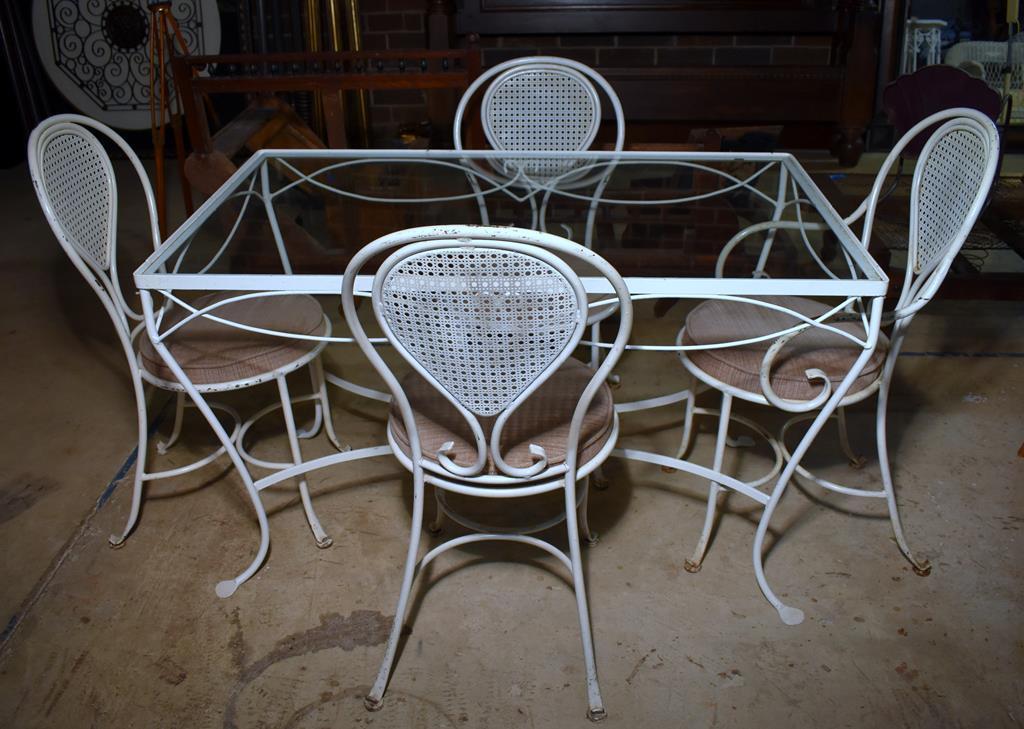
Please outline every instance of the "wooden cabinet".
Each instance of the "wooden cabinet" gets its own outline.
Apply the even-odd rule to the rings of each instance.
[[[623,102],[633,141],[685,141],[663,138],[672,125],[702,126],[780,124],[798,127],[827,145],[843,164],[855,164],[863,148],[863,134],[873,115],[878,62],[880,14],[861,2],[803,0],[457,0],[454,9],[454,31],[471,45],[479,43],[486,53],[496,47],[505,50],[504,39],[514,36],[514,46],[528,49],[533,46],[576,57],[590,35],[595,43],[641,47],[648,34],[663,46],[699,48],[740,43],[751,46],[748,63],[735,47],[731,52],[693,53],[694,64],[658,62],[669,55],[661,48],[642,57],[644,62],[629,61],[631,55],[596,49],[594,66],[612,83]],[[801,53],[793,51],[811,37],[822,51],[820,63],[801,63]],[[785,53],[766,51],[773,43],[788,45]],[[530,44],[528,36],[537,36],[537,43]]]

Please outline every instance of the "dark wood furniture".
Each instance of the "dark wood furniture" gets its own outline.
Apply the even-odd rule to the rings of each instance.
[[[483,36],[554,34],[564,37],[585,34],[667,34],[706,35],[741,34],[760,37],[769,44],[772,36],[813,36],[831,39],[828,65],[772,65],[758,66],[622,67],[599,64],[599,71],[612,83],[623,103],[630,126],[629,139],[645,141],[682,141],[686,138],[666,140],[665,130],[677,125],[693,127],[762,124],[800,125],[804,132],[827,142],[842,164],[854,165],[863,149],[863,134],[873,115],[881,15],[857,0],[642,0],[460,0],[454,12],[455,31],[473,42]]]
[[[344,148],[349,146],[342,97],[343,92],[355,90],[412,89],[465,89],[479,73],[480,55],[476,49],[438,50],[411,49],[406,51],[247,54],[174,57],[174,74],[181,98],[192,148],[198,152],[213,152],[213,137],[204,96],[227,93],[257,95],[290,92],[314,92],[320,95],[323,105],[328,147]]]

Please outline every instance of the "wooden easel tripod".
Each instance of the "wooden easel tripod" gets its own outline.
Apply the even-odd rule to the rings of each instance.
[[[150,17],[149,33],[150,55],[149,77],[151,130],[154,148],[157,214],[161,237],[166,239],[168,233],[167,226],[166,184],[164,162],[164,152],[166,136],[166,121],[169,117],[174,140],[180,182],[187,214],[193,213],[190,190],[184,173],[185,153],[181,119],[181,108],[179,99],[171,99],[168,79],[170,72],[168,57],[173,52],[175,42],[181,55],[188,55],[188,49],[179,26],[170,9],[170,0],[149,0],[148,5]]]

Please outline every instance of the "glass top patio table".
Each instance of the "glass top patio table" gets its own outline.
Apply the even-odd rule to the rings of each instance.
[[[390,444],[340,452],[290,466],[258,479],[253,477],[234,442],[162,342],[182,321],[168,328],[154,298],[175,302],[197,316],[212,316],[225,323],[248,328],[216,316],[226,301],[293,292],[340,297],[345,268],[356,252],[379,237],[409,228],[428,227],[444,236],[446,226],[513,226],[555,233],[593,249],[621,271],[632,299],[734,299],[792,313],[799,320],[792,326],[751,340],[694,345],[679,341],[679,325],[663,317],[655,343],[641,343],[635,326],[629,349],[672,351],[727,347],[772,340],[765,363],[785,341],[809,326],[827,326],[835,319],[861,323],[860,332],[843,334],[860,350],[846,377],[808,402],[770,401],[791,412],[817,412],[812,424],[783,463],[776,447],[776,468],[758,484],[777,479],[770,492],[685,459],[622,447],[611,455],[682,471],[741,493],[764,507],[752,548],[757,585],[787,624],[799,623],[804,613],[785,605],[770,588],[764,573],[762,548],[771,515],[805,452],[857,377],[877,345],[888,279],[793,156],[784,153],[630,152],[544,153],[413,150],[264,150],[252,155],[135,273],[149,337],[186,392],[211,425],[242,478],[259,517],[261,545],[251,564],[235,578],[218,583],[218,595],[229,596],[258,569],[268,551],[269,530],[258,491],[306,472],[364,458],[391,455]],[[610,312],[602,295],[612,292],[607,279],[579,269],[596,321]],[[614,405],[616,414],[659,407],[695,398],[696,392],[682,391]],[[812,320],[787,308],[788,295],[828,299],[827,312]],[[327,381],[364,397],[388,401],[389,395],[326,373]],[[187,303],[200,291],[237,293],[202,310]],[[370,295],[374,265],[356,279],[355,294]],[[351,344],[351,336],[269,334]],[[600,331],[592,328],[591,361],[599,361]]]
[[[316,294],[339,294],[345,265],[357,250],[380,236],[406,228],[460,224],[508,225],[545,230],[591,247],[619,269],[633,295],[689,298],[720,295],[872,297],[885,295],[887,278],[792,154],[781,153],[627,152],[544,153],[440,150],[261,150],[248,159],[135,273],[138,288],[156,290],[299,291]],[[580,272],[589,291],[600,293],[598,280]],[[357,289],[369,291],[369,276],[358,281]]]

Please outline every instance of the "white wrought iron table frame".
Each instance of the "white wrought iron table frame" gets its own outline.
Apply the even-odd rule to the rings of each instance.
[[[271,163],[288,166],[291,174],[313,184],[324,170],[361,162],[419,162],[449,166],[464,166],[487,223],[481,179],[503,191],[516,189],[522,200],[529,198],[534,226],[544,227],[544,211],[552,194],[557,194],[558,180],[486,179],[480,163],[486,161],[495,170],[537,153],[450,150],[261,150],[248,159],[179,229],[134,272],[140,294],[147,330],[156,348],[214,430],[243,481],[255,509],[260,530],[260,546],[251,564],[236,577],[217,584],[217,595],[227,597],[258,570],[269,549],[269,526],[258,492],[306,472],[353,460],[392,454],[390,446],[384,445],[331,454],[255,479],[229,435],[162,342],[170,331],[161,331],[161,307],[153,302],[156,294],[190,308],[174,291],[231,291],[243,298],[301,293],[340,296],[343,271],[332,274],[293,273],[274,211],[268,172]],[[813,278],[632,276],[625,279],[633,299],[736,299],[764,305],[762,297],[791,296],[842,298],[843,302],[815,321],[796,314],[802,322],[789,329],[769,335],[772,339],[813,326],[830,328],[825,319],[859,304],[864,334],[855,340],[862,350],[841,383],[825,389],[802,409],[818,411],[801,442],[793,450],[770,491],[762,491],[728,475],[682,459],[629,448],[616,449],[615,455],[689,473],[737,491],[765,506],[753,542],[753,561],[759,588],[788,625],[803,621],[802,610],[785,605],[770,588],[763,569],[763,544],[770,519],[803,456],[867,362],[878,342],[888,278],[796,159],[788,153],[646,152],[547,152],[543,157],[575,161],[573,178],[603,165],[609,172],[617,166],[648,163],[673,164],[720,175],[733,181],[724,189],[752,188],[752,181],[771,166],[778,165],[778,189],[774,200],[758,190],[758,194],[775,205],[771,220],[743,229],[727,246],[756,226],[771,238],[778,229],[798,230],[823,273]],[[233,197],[251,195],[258,176],[261,188],[254,197],[262,198],[283,265],[284,273],[230,273],[166,270],[187,247],[204,222]],[[806,240],[806,231],[827,229],[835,236],[851,274],[847,279],[828,272]],[[687,391],[615,406],[620,413],[673,404],[693,395]],[[586,236],[589,243],[596,205],[614,202],[603,198],[606,179],[599,179],[591,196],[577,193],[577,199],[590,200]],[[711,165],[739,161],[760,165],[761,171],[742,180]],[[785,220],[786,210],[807,205],[821,218],[816,222]],[[364,396],[387,399],[387,395],[332,377],[333,383]],[[611,294],[602,278],[583,276],[588,294]],[[290,161],[324,160],[324,167],[310,175],[295,168]],[[638,350],[679,351],[700,347],[676,344],[628,346]],[[373,276],[357,278],[357,290],[369,295]],[[199,315],[216,319],[215,311],[194,309],[178,326]],[[349,337],[309,337],[336,343],[352,343]],[[238,192],[244,181],[252,179],[249,191]],[[769,245],[763,251],[757,269],[761,270]],[[396,205],[424,200],[395,200]]]

